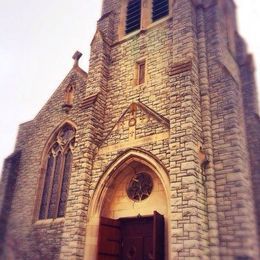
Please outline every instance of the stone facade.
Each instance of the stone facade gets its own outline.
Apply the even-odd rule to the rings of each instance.
[[[141,29],[125,35],[124,30],[126,15],[127,0],[104,0],[102,12],[91,46],[90,64],[88,74],[78,67],[77,61],[80,55],[75,55],[76,62],[72,69],[47,103],[33,120],[20,126],[14,153],[5,160],[0,192],[1,228],[1,243],[0,252],[3,259],[96,259],[98,250],[99,218],[104,217],[115,219],[140,215],[152,215],[155,210],[165,217],[165,259],[259,259],[260,203],[260,193],[258,187],[260,183],[260,123],[252,57],[247,52],[245,43],[237,31],[234,4],[232,0],[169,0],[169,15],[153,23],[150,16],[151,0],[142,0]],[[76,138],[65,217],[52,219],[38,219],[40,205],[45,176],[46,148],[52,137],[66,123],[76,128]],[[127,197],[124,188],[135,173],[142,171],[149,171],[155,185],[151,195],[147,200],[135,204]],[[139,61],[145,61],[145,81],[141,84],[137,83]]]

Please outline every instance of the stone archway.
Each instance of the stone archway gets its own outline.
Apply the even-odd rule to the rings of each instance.
[[[98,249],[98,236],[100,229],[100,218],[106,218],[115,220],[138,217],[152,216],[155,211],[164,216],[165,222],[165,226],[164,230],[165,236],[165,254],[167,257],[168,245],[169,241],[168,234],[168,226],[169,192],[169,178],[165,169],[159,161],[152,155],[141,150],[132,149],[127,151],[113,162],[109,166],[97,184],[96,188],[90,203],[88,218],[85,251],[85,259],[97,259]],[[126,189],[132,178],[140,173],[146,173],[152,178],[153,187],[150,196],[143,200],[137,202],[129,198]]]

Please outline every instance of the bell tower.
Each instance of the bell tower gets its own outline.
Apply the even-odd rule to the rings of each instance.
[[[100,239],[105,231],[100,227],[109,220],[101,219],[108,216],[114,228],[120,226],[116,220],[145,215],[152,215],[155,210],[164,216],[164,251],[165,259],[180,259],[187,257],[194,259],[243,259],[256,259],[258,255],[258,238],[251,173],[255,168],[250,165],[250,140],[245,129],[250,123],[244,115],[255,113],[245,107],[244,90],[245,86],[243,57],[247,56],[246,49],[242,50],[244,43],[237,31],[235,13],[235,6],[232,0],[224,1],[203,0],[199,1],[185,0],[104,0],[102,14],[92,43],[86,100],[92,101],[95,95],[95,103],[91,103],[93,123],[92,133],[94,139],[89,142],[96,145],[95,156],[92,161],[92,173],[89,208],[85,251],[93,257],[108,253],[114,254],[115,259],[120,259],[119,252],[110,252],[109,246],[103,251]],[[165,209],[160,212],[159,205],[154,204],[133,212],[120,199],[131,204],[131,198],[127,197],[127,179],[131,174],[123,167],[128,167],[139,173],[143,167],[139,160],[132,164],[129,156],[118,166],[119,170],[111,171],[111,177],[102,179],[110,164],[120,159],[120,155],[132,149],[143,152],[157,160],[166,171],[168,176],[166,182],[161,182],[165,195]],[[107,203],[94,204],[99,195]],[[153,170],[154,182],[162,173]],[[100,186],[100,178],[108,190],[104,192]],[[112,189],[117,186],[120,179],[120,191]],[[137,254],[134,248],[130,248],[130,254]],[[259,144],[259,136],[255,136],[255,142]],[[254,123],[259,130],[259,119]],[[149,159],[141,159],[148,164]]]
[[[158,160],[166,170],[168,178],[164,187],[165,193],[169,192],[165,202],[167,210],[161,213],[164,217],[165,257],[169,259],[180,259],[184,257],[212,259],[231,258],[255,259],[258,255],[258,239],[251,171],[249,156],[251,150],[247,148],[248,139],[246,127],[250,122],[245,119],[245,113],[252,115],[253,111],[248,111],[244,104],[243,56],[247,56],[246,49],[240,50],[245,45],[237,32],[234,1],[188,0],[104,0],[102,12],[92,44],[86,99],[92,99],[94,94],[98,98],[93,108],[92,118],[99,119],[94,133],[97,147],[96,156],[93,161],[91,186],[94,197],[90,199],[90,207],[98,207],[92,200],[97,194],[110,194],[99,192],[98,183],[108,164],[118,159],[118,155],[130,149],[142,150]],[[99,218],[105,217],[99,209],[97,215],[88,213],[89,219],[85,250],[97,255],[102,251],[98,243],[100,234]],[[133,212],[124,207],[121,214],[106,213],[111,219],[133,217]],[[115,186],[119,178],[124,184],[123,170],[114,174]],[[160,207],[155,202],[153,210],[148,207],[146,214],[151,215]],[[125,201],[131,202],[122,187],[121,192],[126,196]],[[96,233],[94,240],[88,236],[88,229],[91,234]],[[108,190],[114,186],[109,178]],[[255,141],[259,143],[259,136],[255,136]],[[136,215],[142,215],[140,210]],[[255,124],[259,127],[259,120]],[[138,172],[137,165],[134,169]]]

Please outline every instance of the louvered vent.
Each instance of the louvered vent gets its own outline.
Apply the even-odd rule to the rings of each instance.
[[[141,17],[141,0],[130,0],[128,4],[127,10],[126,27],[126,34],[127,34],[136,30],[140,29]]]
[[[152,18],[153,22],[158,20],[165,16],[167,16],[169,13],[169,5],[168,0],[153,0],[153,5]]]

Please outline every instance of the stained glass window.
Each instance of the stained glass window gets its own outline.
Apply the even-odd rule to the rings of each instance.
[[[50,187],[51,175],[52,175],[54,160],[53,154],[51,154],[48,158],[48,163],[45,176],[44,190],[43,191],[41,205],[39,218],[42,219],[46,218],[47,207],[48,203],[48,187]]]
[[[53,143],[50,147],[48,151],[48,156],[46,162],[46,168],[44,171],[44,185],[43,183],[41,202],[39,213],[39,219],[47,219],[51,218],[64,217],[69,188],[69,183],[73,157],[73,152],[75,140],[75,129],[67,124],[63,126],[55,136]]]
[[[60,198],[58,210],[58,217],[60,217],[64,216],[65,212],[66,203],[68,195],[69,185],[70,173],[72,164],[72,160],[73,156],[71,150],[69,150],[66,155],[65,160],[64,172],[62,181]]]
[[[139,173],[134,176],[129,183],[127,189],[127,194],[129,198],[135,201],[141,201],[149,197],[152,191],[153,187],[153,182],[151,177],[149,174],[145,173],[141,172],[143,173]]]

